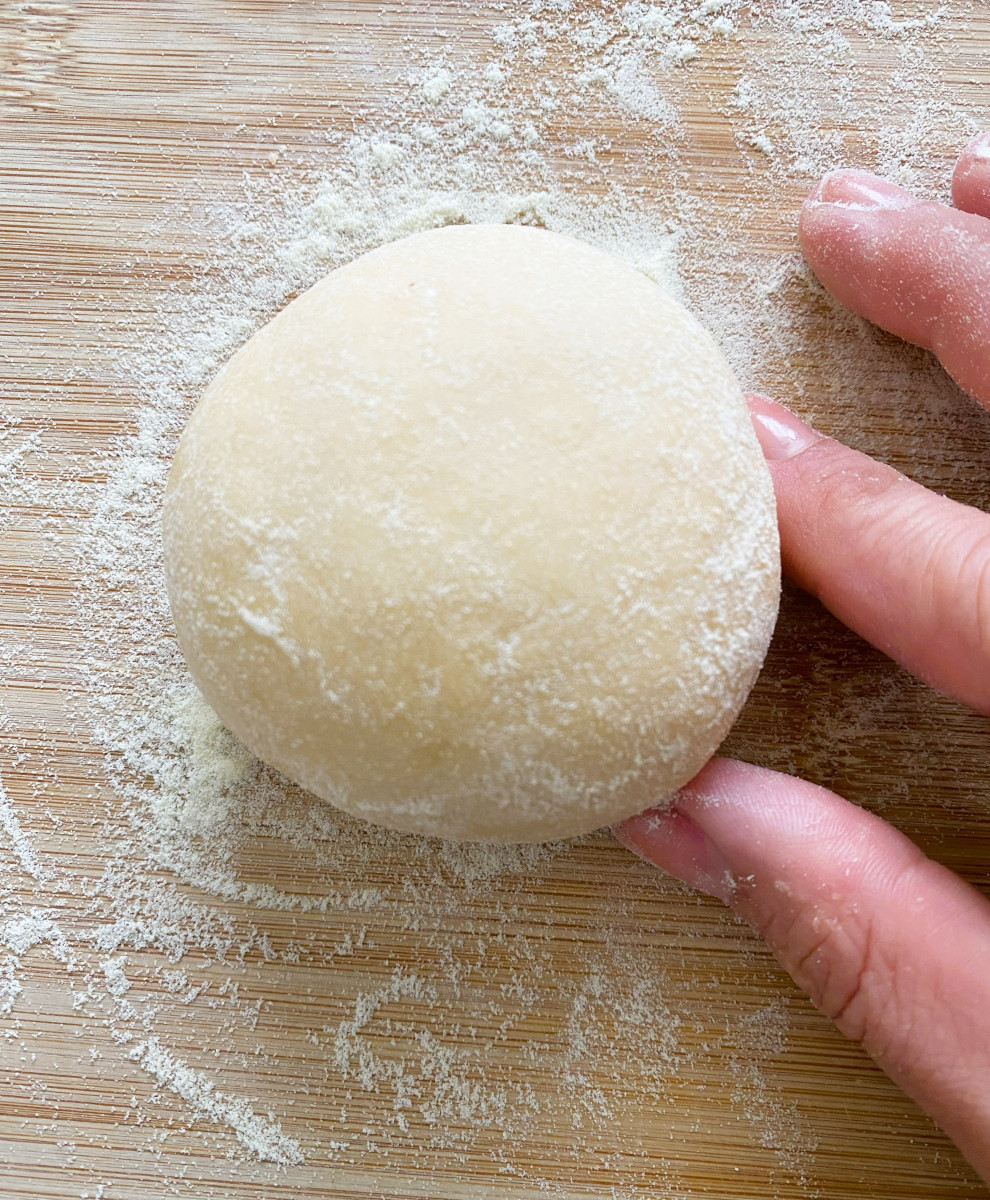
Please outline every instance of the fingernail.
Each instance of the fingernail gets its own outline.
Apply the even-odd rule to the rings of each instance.
[[[982,160],[990,160],[990,130],[979,134],[970,141],[964,149],[962,157],[968,156]]]
[[[675,809],[667,808],[642,814],[615,827],[612,832],[620,842],[642,859],[674,876],[691,887],[730,903],[737,888],[729,862],[717,846],[697,823]]]
[[[824,437],[802,421],[786,407],[761,396],[750,394],[747,399],[754,428],[765,457],[769,461],[780,461],[794,458]]]
[[[899,210],[910,208],[919,202],[911,193],[880,177],[863,171],[839,170],[827,174],[819,183],[807,201],[810,205],[825,204],[861,211],[882,209]]]

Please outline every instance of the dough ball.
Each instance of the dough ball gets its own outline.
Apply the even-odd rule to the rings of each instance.
[[[637,270],[575,239],[520,226],[460,226],[431,231],[382,247],[326,277],[256,334],[213,380],[182,435],[163,510],[167,584],[180,644],[195,680],[224,723],[248,748],[299,784],[350,813],[397,829],[454,838],[533,841],[583,833],[656,804],[693,775],[716,749],[741,708],[764,658],[779,602],[779,554],[771,483],[737,383],[710,337],[687,312]]]

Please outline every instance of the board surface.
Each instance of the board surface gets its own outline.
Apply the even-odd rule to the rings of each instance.
[[[204,378],[261,322],[326,269],[376,241],[442,220],[523,219],[592,237],[678,284],[749,385],[773,392],[830,431],[963,501],[988,507],[990,423],[926,358],[842,314],[811,281],[796,254],[795,215],[817,172],[850,161],[944,196],[954,154],[976,128],[989,125],[990,15],[981,3],[694,5],[380,3],[375,2],[0,2],[0,484],[0,1158],[4,1197],[365,1197],[977,1198],[986,1192],[934,1126],[812,1008],[755,938],[714,903],[662,879],[601,833],[568,846],[489,853],[367,833],[259,775],[207,724],[183,682],[163,619],[154,534],[167,454]],[[725,751],[805,776],[879,812],[984,891],[990,852],[990,727],[911,679],[790,588],[766,669]],[[226,762],[236,787],[208,773]]]

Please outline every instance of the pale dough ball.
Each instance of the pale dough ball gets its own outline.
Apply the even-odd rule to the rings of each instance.
[[[520,226],[458,226],[423,233],[383,247],[330,274],[257,333],[212,381],[179,442],[164,510],[167,583],[180,644],[195,680],[224,723],[253,752],[317,795],[358,816],[398,829],[455,838],[530,841],[579,834],[656,804],[694,774],[716,749],[742,706],[764,658],[779,602],[779,557],[772,487],[737,384],[712,339],[686,311],[637,270],[575,239]]]

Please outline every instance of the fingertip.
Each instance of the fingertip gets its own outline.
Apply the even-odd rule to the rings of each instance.
[[[886,326],[890,304],[882,284],[890,256],[888,242],[892,226],[896,226],[904,212],[918,204],[915,196],[889,181],[865,171],[846,169],[831,172],[822,178],[805,201],[799,217],[798,236],[803,255],[821,283],[841,302],[861,315]]]
[[[729,759],[715,758],[663,805],[634,816],[613,828],[614,837],[643,860],[669,873],[691,887],[733,905],[738,893],[740,876],[737,867],[746,861],[746,853],[739,854],[740,844],[744,845],[755,829],[747,814],[750,808],[760,809],[767,797],[765,789],[781,779],[786,786],[787,778],[752,765]],[[758,832],[754,841],[763,840]],[[799,787],[814,788],[799,782]]]
[[[643,811],[612,826],[611,831],[614,837],[627,849],[645,861],[658,866],[654,853],[654,846],[663,839],[672,824],[669,805]]]
[[[798,239],[803,254],[814,271],[818,272],[823,249],[836,235],[848,220],[848,216],[824,199],[831,186],[834,176],[844,174],[840,172],[831,172],[818,181],[803,202],[798,219]]]
[[[813,783],[752,764],[729,758],[714,758],[676,795],[675,805],[682,815],[696,824],[734,870],[750,870],[759,856],[768,853],[772,856],[780,845],[809,838],[816,841],[825,836],[835,810],[843,811],[850,807],[847,802]]]
[[[952,199],[956,208],[969,213],[990,218],[990,131],[985,131],[973,138],[963,150],[956,164],[952,179]]]
[[[816,261],[822,252],[837,248],[841,253],[846,243],[851,247],[855,240],[871,234],[878,214],[903,211],[916,206],[919,202],[913,194],[884,178],[865,171],[854,169],[840,169],[826,174],[814,187],[803,204],[799,219],[799,237],[802,247],[812,266],[817,270]]]
[[[614,827],[613,834],[625,846],[643,860],[661,869],[695,889],[729,903],[735,890],[735,880],[728,862],[717,845],[694,820],[678,809],[676,795],[668,806],[642,813]]]
[[[896,230],[905,213],[920,206],[919,200],[909,191],[880,176],[856,168],[832,171],[822,178],[803,204],[799,220],[799,242],[805,258],[824,286],[846,305],[871,320],[884,325],[886,306],[882,287],[877,287],[887,269],[889,256],[887,243],[892,230]]]

